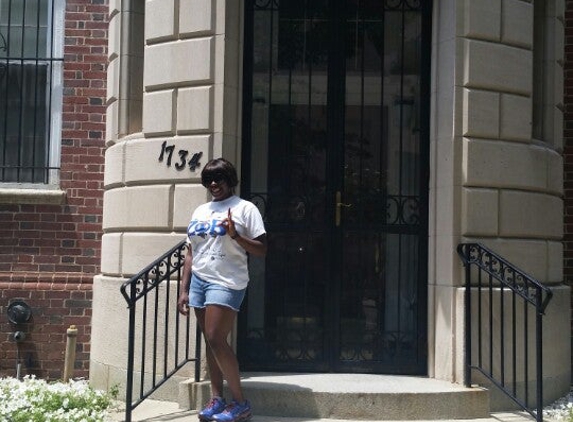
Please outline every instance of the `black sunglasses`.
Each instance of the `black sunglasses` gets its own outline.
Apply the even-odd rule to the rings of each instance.
[[[217,184],[221,184],[225,182],[226,182],[226,180],[225,176],[221,174],[215,173],[216,174],[208,175],[204,176],[202,180],[202,185],[206,187],[210,185],[214,182]]]

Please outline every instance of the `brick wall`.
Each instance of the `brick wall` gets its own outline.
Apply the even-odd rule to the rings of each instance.
[[[565,27],[565,52],[564,75],[564,102],[565,106],[564,121],[564,197],[565,202],[564,217],[564,280],[569,286],[573,287],[573,0],[566,0]],[[573,317],[572,319],[572,335],[573,333]],[[572,296],[572,310],[573,308],[573,294]],[[573,355],[572,357],[572,367],[573,365]]]
[[[108,0],[66,0],[64,68],[63,129],[62,133],[60,187],[65,193],[65,203],[61,205],[0,204],[0,354],[0,376],[15,376],[17,346],[12,337],[13,332],[18,329],[26,333],[26,339],[19,344],[23,375],[32,374],[49,379],[62,378],[67,329],[71,324],[78,327],[75,377],[88,377],[92,286],[93,276],[99,272],[102,226],[106,86]],[[18,299],[23,300],[32,307],[33,316],[29,322],[21,326],[15,326],[8,321],[6,310],[9,304]]]
[[[1,328],[0,376],[15,376],[18,352],[22,370],[22,375],[33,374],[45,379],[62,379],[68,328],[75,324],[77,331],[76,341],[77,341],[74,377],[87,377],[89,368],[91,305],[92,292],[91,281],[87,276],[79,277],[53,274],[52,279],[46,274],[38,274],[35,282],[29,273],[22,281],[0,282],[0,299],[3,316]],[[16,325],[9,322],[6,313],[6,305],[16,300],[23,300],[32,308],[32,316],[29,322]],[[24,332],[26,337],[22,342],[17,343],[12,339],[15,331]]]

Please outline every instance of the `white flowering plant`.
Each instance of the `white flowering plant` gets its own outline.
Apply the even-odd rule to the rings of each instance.
[[[550,421],[554,421],[573,422],[573,386],[569,393],[565,396],[557,400],[549,406],[545,407],[543,413],[544,419]]]
[[[85,381],[54,382],[50,383],[32,376],[27,376],[20,380],[13,378],[0,378],[0,422],[106,422],[111,420],[109,412],[113,407],[114,401],[118,393],[117,387],[112,388],[108,393],[94,389]]]

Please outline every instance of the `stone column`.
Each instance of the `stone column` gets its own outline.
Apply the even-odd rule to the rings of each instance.
[[[563,185],[561,147],[563,118],[561,110],[563,85],[561,64],[563,60],[563,0],[552,1],[544,16],[554,34],[550,52],[546,52],[544,82],[551,92],[544,97],[544,124],[551,129],[542,134],[543,139],[535,139],[532,127],[532,107],[539,81],[533,84],[534,3],[516,0],[460,1],[435,1],[433,67],[436,71],[433,82],[430,202],[429,308],[430,312],[430,376],[457,382],[463,382],[464,346],[464,328],[463,275],[461,263],[455,252],[457,244],[465,241],[482,243],[542,282],[552,287],[555,295],[545,318],[545,359],[546,399],[568,390],[569,374],[569,337],[559,333],[568,332],[569,289],[563,285],[562,264],[563,206],[562,201]]]
[[[208,159],[223,156],[240,165],[239,130],[242,2],[218,0],[149,0],[145,1],[117,0],[110,2],[110,59],[108,79],[107,151],[106,155],[101,274],[94,279],[94,300],[90,378],[96,386],[104,388],[117,383],[124,384],[127,346],[127,308],[119,290],[122,283],[183,239],[193,208],[208,200],[206,191],[200,183],[200,172]]]

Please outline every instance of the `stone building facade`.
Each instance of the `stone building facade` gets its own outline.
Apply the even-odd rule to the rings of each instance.
[[[572,197],[573,193],[572,189],[573,174],[571,171],[571,163],[573,163],[573,157],[571,149],[572,136],[571,127],[571,122],[573,117],[571,106],[572,97],[571,89],[573,78],[572,70],[573,60],[570,51],[573,38],[571,38],[571,30],[573,23],[573,2],[567,0],[566,4],[565,21],[564,87],[564,137],[563,141],[564,171],[564,260],[564,282],[571,287],[573,279],[573,246],[572,242],[573,228],[571,219],[573,215],[572,202]],[[572,328],[573,326],[573,316],[572,318]],[[573,364],[573,355],[572,357],[572,366]]]
[[[126,308],[119,292],[120,284],[183,238],[192,208],[209,199],[199,182],[200,167],[210,158],[223,156],[235,162],[241,175],[240,194],[254,201],[266,216],[272,251],[266,263],[255,262],[247,305],[238,322],[237,345],[240,360],[248,369],[419,374],[460,383],[463,377],[463,273],[455,248],[462,241],[480,241],[552,288],[555,294],[546,316],[546,362],[547,400],[569,389],[570,317],[570,213],[569,89],[571,0],[399,1],[349,3],[346,16],[339,1],[326,2],[189,0],[48,0],[52,13],[36,9],[37,34],[46,34],[53,55],[44,57],[35,49],[39,61],[25,62],[15,0],[0,0],[0,34],[5,34],[0,39],[0,134],[3,138],[0,196],[0,298],[0,375],[14,375],[19,360],[22,373],[56,380],[62,373],[67,327],[78,327],[75,376],[88,377],[101,388],[125,382]],[[50,115],[48,148],[36,150],[48,161],[19,161],[11,136],[15,127],[28,127],[21,133],[38,138],[46,115]],[[20,325],[8,321],[8,306],[22,301],[31,307],[32,319]],[[324,350],[311,341],[293,348],[298,333],[314,338],[334,329],[339,342],[325,338]],[[386,360],[397,343],[412,354],[406,363]],[[362,342],[375,327],[383,358],[373,359],[372,345]],[[7,82],[19,80],[53,89],[12,91]],[[52,76],[44,81],[24,66],[47,64]],[[38,112],[5,106],[33,101]],[[376,204],[383,190],[387,221]],[[290,360],[272,358],[287,350],[297,356]],[[321,303],[306,294],[329,291]],[[13,341],[16,330],[27,336],[20,344]],[[374,216],[373,225],[361,226],[361,219]],[[328,266],[330,285],[320,277]],[[24,125],[10,113],[18,109]]]
[[[463,270],[455,249],[461,242],[478,240],[553,289],[554,296],[545,316],[545,360],[546,400],[554,399],[570,388],[570,327],[570,291],[563,274],[563,84],[565,2],[561,0],[410,1],[306,3],[297,1],[151,0],[144,2],[117,0],[110,2],[110,33],[101,275],[95,276],[90,379],[102,388],[124,380],[126,307],[117,291],[122,283],[183,238],[192,209],[209,198],[200,183],[200,168],[208,159],[223,156],[236,163],[241,175],[240,193],[260,206],[269,230],[270,254],[265,263],[255,263],[246,308],[239,318],[237,349],[243,366],[255,370],[278,370],[420,374],[457,383],[463,380]],[[279,344],[301,331],[306,339],[292,357],[293,344]],[[373,325],[380,352],[365,342]],[[405,352],[398,363],[394,346]]]

